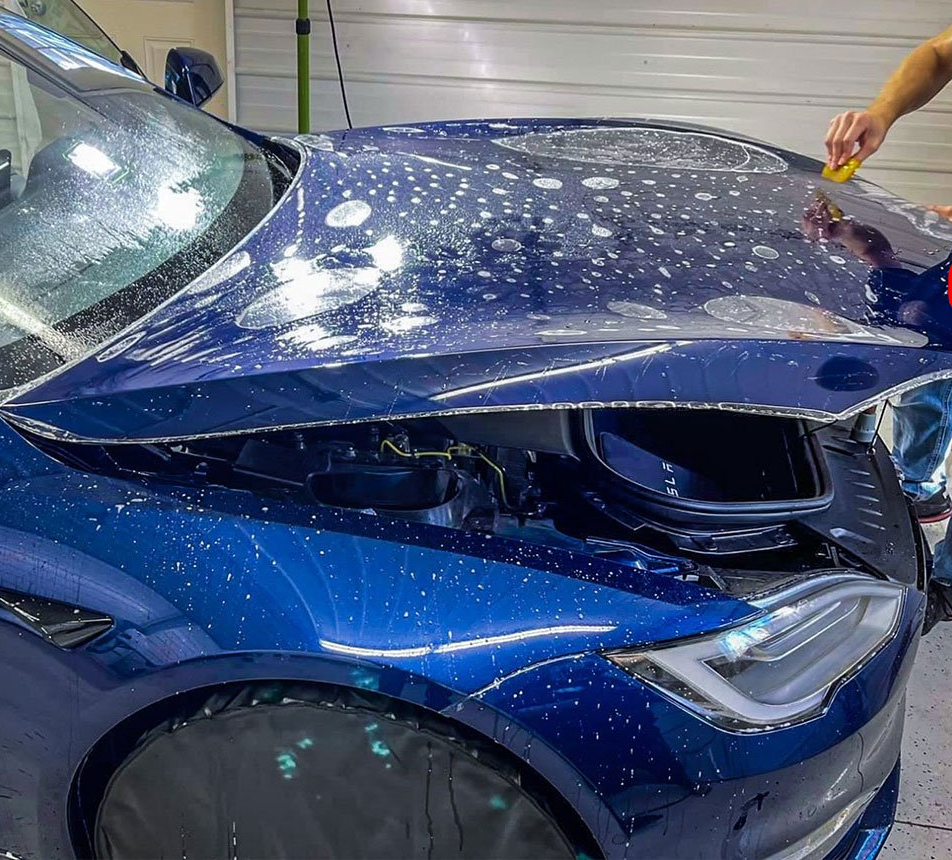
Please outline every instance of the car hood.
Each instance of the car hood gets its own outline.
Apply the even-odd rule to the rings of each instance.
[[[629,121],[507,121],[376,128],[297,138],[303,163],[291,188],[262,225],[216,266],[111,343],[14,396],[1,407],[6,418],[41,434],[83,440],[126,441],[171,439],[317,424],[488,410],[586,406],[709,406],[828,418],[849,414],[917,381],[952,375],[952,312],[946,295],[952,225],[860,178],[841,186],[820,178],[820,163],[777,148],[704,129]]]

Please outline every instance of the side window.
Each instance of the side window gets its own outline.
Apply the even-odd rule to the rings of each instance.
[[[5,206],[22,194],[30,164],[42,141],[42,127],[32,91],[27,79],[27,72],[23,67],[0,54],[0,206]]]

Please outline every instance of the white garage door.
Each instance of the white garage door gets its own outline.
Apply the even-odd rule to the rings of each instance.
[[[350,110],[355,126],[466,117],[549,116],[644,116],[682,120],[727,128],[819,156],[828,120],[836,111],[866,105],[888,73],[916,43],[952,24],[952,5],[945,0],[867,0],[845,3],[828,0],[538,0],[333,0]],[[234,0],[237,121],[253,128],[291,133],[296,127],[294,0]],[[952,203],[952,87],[927,109],[901,121],[865,175],[913,199]],[[312,0],[312,128],[342,128],[344,120],[324,0]]]

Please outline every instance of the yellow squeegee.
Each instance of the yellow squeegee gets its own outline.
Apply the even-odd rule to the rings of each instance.
[[[855,158],[851,158],[838,168],[832,169],[827,165],[823,166],[822,175],[823,177],[838,183],[843,183],[849,180],[860,166],[862,162]]]

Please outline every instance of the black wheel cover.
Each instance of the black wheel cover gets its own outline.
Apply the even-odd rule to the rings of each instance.
[[[547,811],[519,785],[518,775],[446,731],[443,721],[412,720],[367,708],[287,700],[202,714],[152,731],[112,776],[99,809],[95,830],[96,852],[100,858],[309,858],[439,858],[574,858],[577,854]]]

